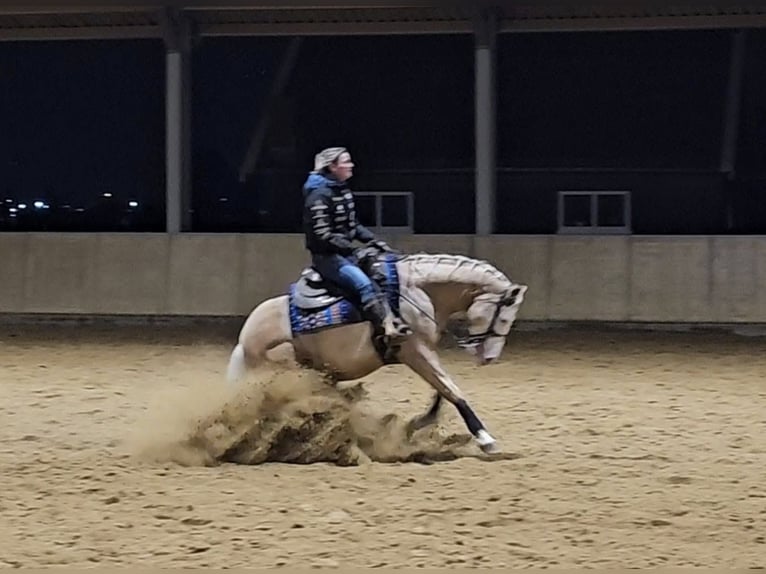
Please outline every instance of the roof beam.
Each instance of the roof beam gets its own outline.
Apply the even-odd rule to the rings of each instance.
[[[142,2],[133,0],[124,3],[99,0],[84,0],[51,2],[50,0],[27,0],[26,2],[4,3],[0,8],[0,13],[10,14],[15,13],[43,13],[90,12],[105,11],[114,12],[128,10],[156,10],[166,8],[185,10],[270,9],[339,9],[362,8],[385,8],[389,9],[439,7],[437,2],[388,2],[384,0],[370,0],[363,2],[356,0],[315,0],[311,1],[301,0],[226,0],[222,3],[209,0],[170,0]]]
[[[113,39],[162,38],[161,15],[168,11],[186,13],[200,36],[290,36],[432,34],[472,34],[471,10],[452,10],[456,5],[411,1],[387,2],[383,1],[339,0],[225,0],[222,7],[211,0],[153,0],[143,3],[137,0],[111,4],[102,0],[51,1],[31,0],[22,3],[18,2],[0,7],[0,40]],[[633,0],[618,4],[597,0],[588,0],[573,4],[558,0],[521,0],[503,5],[497,0],[476,0],[475,5],[493,6],[498,14],[498,33],[724,29],[766,28],[766,7],[753,1],[731,3],[715,0],[713,5],[692,1],[669,5],[653,0]]]
[[[142,13],[158,11],[164,8],[161,4],[156,5],[140,4],[129,5],[115,4],[107,4],[103,3],[92,5],[69,5],[65,4],[57,5],[40,5],[30,2],[29,4],[19,5],[4,5],[0,6],[0,14],[5,15],[43,15],[74,14],[88,13],[92,14],[115,13]]]
[[[0,41],[34,41],[57,40],[144,39],[162,38],[162,32],[160,26],[104,26],[70,27],[63,28],[57,27],[13,28],[0,29]]]
[[[536,18],[506,18],[501,20],[499,27],[500,33],[521,32],[566,32],[589,31],[629,31],[652,30],[687,30],[741,28],[757,28],[766,27],[766,12],[765,14],[691,15],[631,17],[612,17],[608,16],[588,17]]]
[[[323,3],[294,1],[276,2],[266,2],[250,1],[234,2],[230,1],[225,5],[212,4],[208,2],[196,2],[192,1],[180,2],[180,7],[188,11],[203,10],[214,10],[219,11],[248,9],[253,10],[336,10],[385,8],[393,10],[429,7],[426,3],[402,3],[396,4],[384,1],[359,3],[360,2],[340,2],[336,1]],[[438,7],[438,5],[434,4],[430,7]]]
[[[385,35],[408,34],[469,34],[473,32],[471,22],[439,21],[429,22],[342,22],[320,23],[239,23],[199,24],[197,29],[199,36],[275,36],[290,35],[311,36],[334,35]]]

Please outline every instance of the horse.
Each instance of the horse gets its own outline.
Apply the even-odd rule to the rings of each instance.
[[[434,399],[428,411],[407,423],[409,434],[437,422],[441,401],[445,399],[454,405],[472,436],[483,452],[493,454],[501,452],[497,442],[476,414],[458,386],[440,363],[436,347],[451,318],[460,315],[466,320],[467,334],[457,339],[459,346],[471,353],[480,366],[488,364],[500,356],[528,288],[527,284],[516,284],[489,262],[461,255],[421,253],[376,252],[364,259],[370,263],[364,268],[388,299],[391,309],[413,330],[404,341],[390,345],[361,313],[359,302],[322,276],[310,265],[302,269],[297,280],[289,285],[288,292],[265,300],[256,306],[246,318],[230,356],[226,376],[229,384],[235,384],[266,359],[266,352],[285,343],[291,343],[296,361],[302,366],[320,372],[332,384],[361,378],[386,365],[405,364],[435,389]]]

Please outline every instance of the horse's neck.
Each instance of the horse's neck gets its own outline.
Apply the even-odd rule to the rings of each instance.
[[[501,293],[508,289],[511,283],[505,275],[487,262],[458,255],[436,254],[414,254],[406,257],[399,262],[398,269],[401,283],[422,289],[429,295],[437,311],[449,314],[465,310],[478,292],[492,292]]]
[[[446,284],[432,283],[427,284],[422,287],[431,301],[434,311],[439,323],[443,323],[447,318],[453,314],[466,311],[470,305],[474,297],[474,289],[469,285],[453,283]]]
[[[433,285],[462,285],[488,292],[502,293],[511,286],[511,282],[503,273],[487,262],[460,255],[438,254],[414,254],[403,258],[399,263],[399,276],[405,275],[408,283],[417,287],[424,288]]]

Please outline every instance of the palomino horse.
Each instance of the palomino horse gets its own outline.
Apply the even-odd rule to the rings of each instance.
[[[442,397],[454,405],[483,452],[494,453],[499,451],[495,440],[469,405],[461,390],[441,365],[435,348],[451,316],[462,313],[467,321],[468,335],[457,342],[474,354],[479,364],[484,365],[500,356],[527,289],[526,285],[513,283],[507,276],[487,262],[459,255],[417,253],[405,256],[386,253],[376,256],[368,271],[388,298],[392,308],[414,331],[398,348],[388,349],[366,319],[359,312],[359,307],[310,267],[304,269],[298,281],[290,286],[289,293],[265,300],[254,308],[244,323],[229,361],[227,378],[233,384],[264,359],[268,350],[287,342],[292,343],[297,361],[324,374],[334,382],[359,379],[387,364],[405,364],[436,389],[436,397],[429,411],[410,422],[408,430],[413,431],[436,422]]]

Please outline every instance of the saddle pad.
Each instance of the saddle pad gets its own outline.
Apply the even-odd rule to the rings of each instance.
[[[314,332],[323,328],[348,324],[360,321],[360,315],[352,303],[347,300],[343,299],[329,306],[319,310],[304,310],[297,307],[294,302],[294,296],[295,284],[290,287],[289,307],[291,328],[293,335],[297,335]]]

